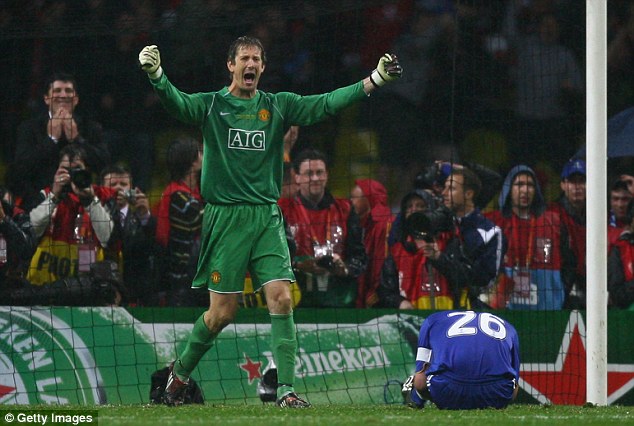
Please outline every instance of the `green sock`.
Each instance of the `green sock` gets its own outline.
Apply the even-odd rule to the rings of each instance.
[[[295,368],[297,346],[296,331],[292,312],[288,314],[270,314],[271,320],[271,346],[275,363],[277,367],[278,379],[277,398],[283,396],[291,392],[294,392]]]
[[[211,332],[204,323],[204,312],[195,323],[191,334],[184,350],[174,366],[174,372],[179,379],[186,380],[190,375],[199,362],[202,357],[212,346],[213,342],[217,335]]]

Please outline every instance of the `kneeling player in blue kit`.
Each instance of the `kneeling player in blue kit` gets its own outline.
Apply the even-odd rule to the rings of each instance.
[[[515,329],[511,324],[495,315],[486,312],[478,313],[471,311],[445,311],[434,313],[426,318],[421,327],[419,334],[415,374],[409,377],[403,386],[403,394],[407,402],[422,409],[425,400],[431,400],[439,409],[459,409],[504,408],[516,398],[518,387],[520,362],[519,353],[519,339]]]

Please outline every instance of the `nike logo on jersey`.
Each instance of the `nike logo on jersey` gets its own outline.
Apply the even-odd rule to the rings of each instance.
[[[219,112],[220,116],[225,116],[230,114],[230,112],[220,112],[220,114]]]

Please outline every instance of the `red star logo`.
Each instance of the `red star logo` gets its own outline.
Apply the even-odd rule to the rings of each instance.
[[[0,399],[13,392],[16,389],[13,387],[11,387],[0,385]]]
[[[558,355],[555,363],[533,363],[521,364],[519,386],[543,404],[583,405],[586,401],[586,368],[585,327],[580,313],[573,311],[570,316]],[[634,388],[634,365],[622,364],[608,364],[607,368],[608,372],[608,404],[612,404],[622,396]]]
[[[242,364],[239,364],[239,367],[244,370],[248,373],[248,380],[250,385],[255,379],[262,377],[260,370],[262,362],[254,362],[244,353],[244,357],[246,361]]]

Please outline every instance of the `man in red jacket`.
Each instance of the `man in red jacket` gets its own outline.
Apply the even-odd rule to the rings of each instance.
[[[367,257],[363,243],[361,226],[358,217],[349,200],[335,198],[327,189],[328,175],[325,156],[317,150],[309,149],[303,151],[294,159],[295,179],[299,189],[297,194],[292,198],[283,198],[278,201],[297,248],[292,264],[302,293],[300,306],[325,307],[354,307],[357,299],[357,279],[365,270],[367,263]]]
[[[631,310],[634,306],[634,225],[634,199],[627,204],[626,217],[630,225],[626,227],[611,248],[608,260],[608,280],[609,302],[610,307],[627,309]]]
[[[37,249],[31,261],[27,277],[28,281],[37,286],[41,286],[70,279],[74,282],[91,274],[93,265],[104,259],[104,250],[110,241],[114,225],[111,215],[111,210],[116,194],[112,189],[93,184],[91,174],[86,165],[87,152],[80,144],[70,144],[60,151],[59,167],[52,178],[52,184],[42,189],[39,195],[40,202],[29,214],[33,232],[38,239]],[[93,303],[88,299],[79,299],[84,303]]]
[[[370,179],[357,179],[351,193],[351,200],[355,210],[359,216],[364,233],[364,244],[368,259],[368,266],[365,272],[358,277],[359,281],[356,308],[371,307],[379,301],[376,291],[379,284],[381,268],[389,250],[388,239],[392,221],[392,214],[388,204],[388,195],[386,189],[380,182]]]
[[[519,310],[559,310],[563,308],[566,286],[564,279],[571,275],[564,270],[573,267],[566,262],[570,257],[565,255],[566,247],[562,245],[561,235],[565,227],[557,213],[551,210],[546,211],[546,204],[534,171],[529,166],[519,165],[512,168],[507,175],[499,199],[500,209],[492,212],[487,217],[501,228],[508,241],[508,250],[504,258],[504,272],[512,288],[507,308]]]
[[[199,256],[203,211],[204,207],[199,189],[199,182],[202,164],[202,145],[192,137],[180,137],[171,142],[168,149],[167,162],[171,180],[162,193],[157,212],[156,239],[159,251],[159,269],[160,289],[157,303],[161,305],[176,306],[196,306],[207,304],[208,294],[191,289],[191,282],[195,274],[194,265]]]
[[[564,308],[569,309],[585,309],[586,273],[586,189],[586,165],[583,159],[571,159],[563,166],[560,185],[562,192],[560,198],[555,202],[550,204],[548,210],[558,214],[563,225],[561,239],[564,249],[561,254],[570,257],[567,261],[572,267],[562,269],[562,273],[570,275],[563,278],[566,285]]]

